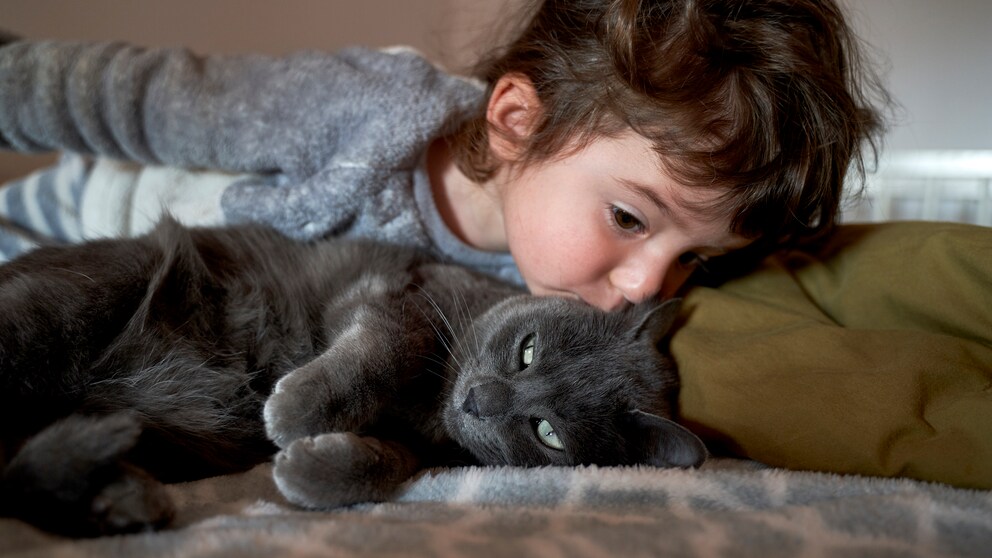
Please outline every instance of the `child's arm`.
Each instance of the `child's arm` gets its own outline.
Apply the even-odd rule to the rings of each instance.
[[[312,175],[366,119],[370,110],[386,111],[398,109],[367,102],[379,90],[396,85],[364,59],[356,63],[346,54],[301,53],[283,58],[256,56],[200,57],[181,49],[144,49],[122,44],[86,44],[15,42],[0,49],[0,148],[30,151],[65,150],[137,161],[142,163],[253,172],[281,172],[298,177]]]

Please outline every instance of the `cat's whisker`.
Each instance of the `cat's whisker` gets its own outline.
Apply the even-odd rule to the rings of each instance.
[[[421,312],[430,326],[437,335],[440,342],[445,348],[446,352],[454,358],[450,344],[450,341],[444,333],[437,326],[427,313],[418,307]],[[458,368],[451,365],[450,361],[438,359],[428,355],[421,355],[422,359],[438,364],[447,369],[456,377],[459,372]],[[454,386],[454,382],[446,376],[434,370],[426,370]],[[432,303],[432,305],[440,314],[440,310],[429,298],[425,296],[425,300]]]
[[[448,330],[452,332],[453,339],[453,343],[445,344],[450,358],[458,366],[448,365],[456,376],[460,371],[465,365],[459,360],[460,349],[463,342],[462,335],[457,335],[455,331],[463,331],[464,327],[456,330],[448,318],[433,299],[428,297],[428,299],[437,312],[439,316],[444,322]],[[453,292],[452,302],[455,308],[459,324],[462,325],[466,321],[463,316],[467,315],[468,305],[467,302],[461,306],[458,304],[460,300],[464,302],[464,298],[460,299]],[[463,307],[467,312],[461,312]]]
[[[424,316],[428,323],[436,334],[438,338],[446,350],[449,352],[451,351],[451,341],[439,327],[435,323],[428,314],[421,309],[420,311]]]
[[[475,349],[474,353],[477,353],[480,346],[472,318],[469,305],[464,293],[464,289],[456,289],[453,294],[455,298],[455,303],[456,309],[460,308],[462,311],[459,315],[463,323],[462,331],[470,330],[475,342]],[[458,343],[462,342],[460,338]],[[460,300],[461,304],[457,304]]]
[[[449,338],[442,333],[431,318],[425,312],[424,314],[431,326],[438,335],[441,342],[451,357],[460,368],[463,364],[458,360],[457,353],[454,349],[458,342],[458,337],[455,330],[438,303],[434,299],[423,287],[417,286],[421,297],[430,304],[437,314],[453,338]],[[451,344],[453,340],[455,347]],[[456,373],[458,369],[453,369]]]
[[[442,320],[451,335],[455,336],[455,330],[452,329],[450,324],[445,317],[443,312],[440,307],[427,290],[420,285],[416,285],[420,297],[427,302],[428,302]],[[434,323],[427,314],[421,310],[422,313],[437,333],[446,340],[448,339],[436,328]]]
[[[463,326],[461,330],[463,333],[457,341],[459,344],[469,342],[468,335],[469,333],[472,337],[471,341],[474,341],[473,350],[468,352],[472,354],[478,354],[481,347],[470,309],[471,308],[466,298],[464,289],[452,289],[452,297],[456,309],[460,310],[458,314]]]
[[[53,267],[52,269],[74,274],[83,277],[87,279],[92,283],[98,282],[91,277],[91,276],[78,271],[73,270],[66,267]]]
[[[444,333],[439,329],[431,318],[430,315],[419,306],[417,306],[417,309],[425,319],[446,349],[449,347],[448,339]],[[437,307],[421,286],[415,285],[420,292],[419,296],[428,302],[436,311],[440,312]],[[403,307],[405,308],[408,302],[404,300]]]
[[[443,369],[447,369],[457,374],[458,371],[456,367],[452,366],[447,360],[441,359],[433,355],[419,355],[418,358],[425,361],[435,364],[440,365]],[[424,370],[444,379],[447,383],[455,384],[452,380],[443,374],[435,370],[429,368]]]
[[[435,310],[449,332],[456,338],[456,331],[447,317],[443,311],[434,299],[427,293],[426,298],[431,304]]]
[[[439,316],[443,321],[448,330],[452,332],[452,338],[447,348],[449,356],[460,368],[462,364],[459,360],[458,355],[459,351],[457,350],[459,347],[461,342],[460,338],[461,336],[454,332],[459,331],[454,328],[451,322],[441,309],[435,304]],[[453,369],[457,374],[457,367],[453,367]]]
[[[478,335],[478,330],[474,320],[469,323],[467,327],[471,335],[474,342],[474,352],[477,353],[481,352],[483,347]]]

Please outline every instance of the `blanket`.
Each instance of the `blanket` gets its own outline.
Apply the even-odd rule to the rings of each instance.
[[[293,507],[280,497],[271,479],[271,465],[263,464],[245,473],[169,486],[179,510],[174,527],[160,532],[72,541],[46,534],[16,520],[0,519],[0,556],[51,557],[178,556],[193,557],[400,556],[545,557],[644,556],[902,556],[987,556],[992,543],[992,493],[920,481],[789,471],[742,460],[715,459],[698,470],[655,469],[648,467],[450,468],[426,470],[405,484],[389,502],[329,511],[305,511]]]

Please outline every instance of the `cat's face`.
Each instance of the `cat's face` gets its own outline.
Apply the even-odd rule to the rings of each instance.
[[[521,296],[502,302],[480,317],[458,343],[451,362],[460,372],[446,405],[444,421],[453,437],[485,464],[539,465],[614,464],[650,464],[662,466],[695,466],[702,462],[706,454],[703,444],[694,435],[666,418],[678,385],[671,361],[657,350],[658,341],[668,330],[679,306],[674,301],[657,308],[641,306],[608,314],[580,302],[561,298]]]

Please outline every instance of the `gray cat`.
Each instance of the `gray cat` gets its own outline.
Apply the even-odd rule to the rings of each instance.
[[[188,229],[168,220],[146,237],[40,249],[0,268],[0,466],[0,511],[56,532],[81,536],[162,527],[170,520],[173,508],[160,483],[244,470],[275,454],[275,483],[289,500],[304,507],[324,508],[385,499],[421,467],[467,463],[524,465],[643,464],[686,467],[701,464],[707,453],[699,439],[669,419],[678,384],[673,365],[657,348],[677,315],[677,302],[607,314],[574,300],[531,297],[494,280],[404,249],[354,241],[293,242],[263,228]]]

